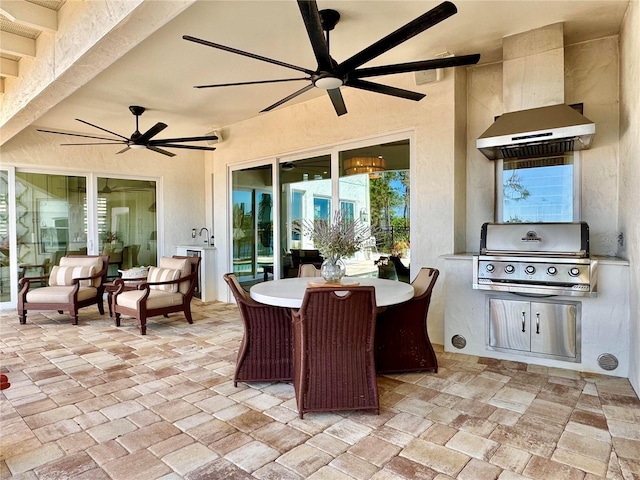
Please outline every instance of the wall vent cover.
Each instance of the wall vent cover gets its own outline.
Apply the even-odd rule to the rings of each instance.
[[[456,348],[461,349],[465,348],[467,343],[466,339],[462,336],[458,334],[457,334],[452,337],[451,341],[452,345]]]
[[[605,353],[599,356],[597,360],[599,366],[603,369],[609,371],[614,370],[618,367],[619,363],[617,358],[613,354]]]

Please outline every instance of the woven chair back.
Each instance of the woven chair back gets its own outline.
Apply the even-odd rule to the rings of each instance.
[[[329,287],[307,288],[301,309],[294,315],[294,382],[300,416],[309,411],[329,411],[363,409],[373,409],[379,411],[378,395],[373,351],[376,313],[375,287],[350,287]]]

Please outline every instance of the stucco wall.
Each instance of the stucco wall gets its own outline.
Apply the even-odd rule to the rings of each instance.
[[[158,178],[162,194],[157,208],[160,213],[158,232],[165,232],[164,238],[159,238],[159,254],[169,256],[175,254],[175,246],[191,242],[191,228],[201,227],[205,215],[205,202],[204,159],[202,153],[181,152],[178,156],[171,158],[146,150],[132,150],[117,156],[118,147],[59,147],[60,138],[53,135],[37,132],[34,127],[29,127],[3,145],[0,150],[3,165],[11,165],[21,168],[44,170],[52,170],[60,174],[85,174],[92,172],[100,176],[117,175],[152,177]]]
[[[640,216],[638,209],[640,202],[640,128],[640,95],[640,66],[638,62],[640,54],[640,2],[632,1],[624,19],[620,41],[621,50],[620,73],[620,142],[619,146],[620,166],[619,206],[620,228],[624,235],[624,244],[621,248],[621,254],[630,261],[630,330],[629,334],[630,352],[629,378],[637,394],[640,394]]]
[[[301,104],[283,108],[241,123],[224,128],[225,140],[213,154],[214,198],[214,215],[216,219],[227,218],[228,204],[227,193],[227,165],[259,159],[267,159],[295,152],[316,150],[320,147],[369,138],[375,143],[375,136],[401,131],[412,133],[415,139],[413,154],[412,183],[412,231],[411,260],[414,276],[420,266],[438,266],[438,256],[454,252],[454,200],[455,196],[454,133],[455,126],[454,99],[454,75],[446,75],[442,81],[431,84],[416,86],[412,75],[405,75],[397,80],[396,86],[426,93],[427,97],[418,103],[349,88],[342,89],[349,114],[337,117],[326,95]],[[443,340],[443,305],[439,284],[432,303],[429,318],[429,331],[433,341],[441,344]],[[216,240],[221,252],[229,252],[229,233],[225,223],[216,222]],[[230,269],[229,259],[218,255],[218,277]],[[227,298],[226,288],[219,288],[221,300]]]

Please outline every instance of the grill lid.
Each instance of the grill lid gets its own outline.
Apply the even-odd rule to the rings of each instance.
[[[555,105],[507,113],[502,115],[478,138],[476,143],[477,147],[488,159],[493,160],[500,158],[525,158],[533,156],[559,155],[568,152],[586,149],[590,147],[595,130],[595,124],[572,107],[563,104]]]
[[[486,223],[482,226],[480,251],[480,255],[528,255],[589,257],[589,228],[586,222],[564,223]]]

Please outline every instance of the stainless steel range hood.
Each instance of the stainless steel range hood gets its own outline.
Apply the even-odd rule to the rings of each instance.
[[[581,150],[589,148],[595,131],[595,124],[572,107],[562,104],[506,113],[501,116],[477,139],[476,146],[488,159],[493,160],[501,158],[507,159],[540,156],[559,155],[567,152]]]

